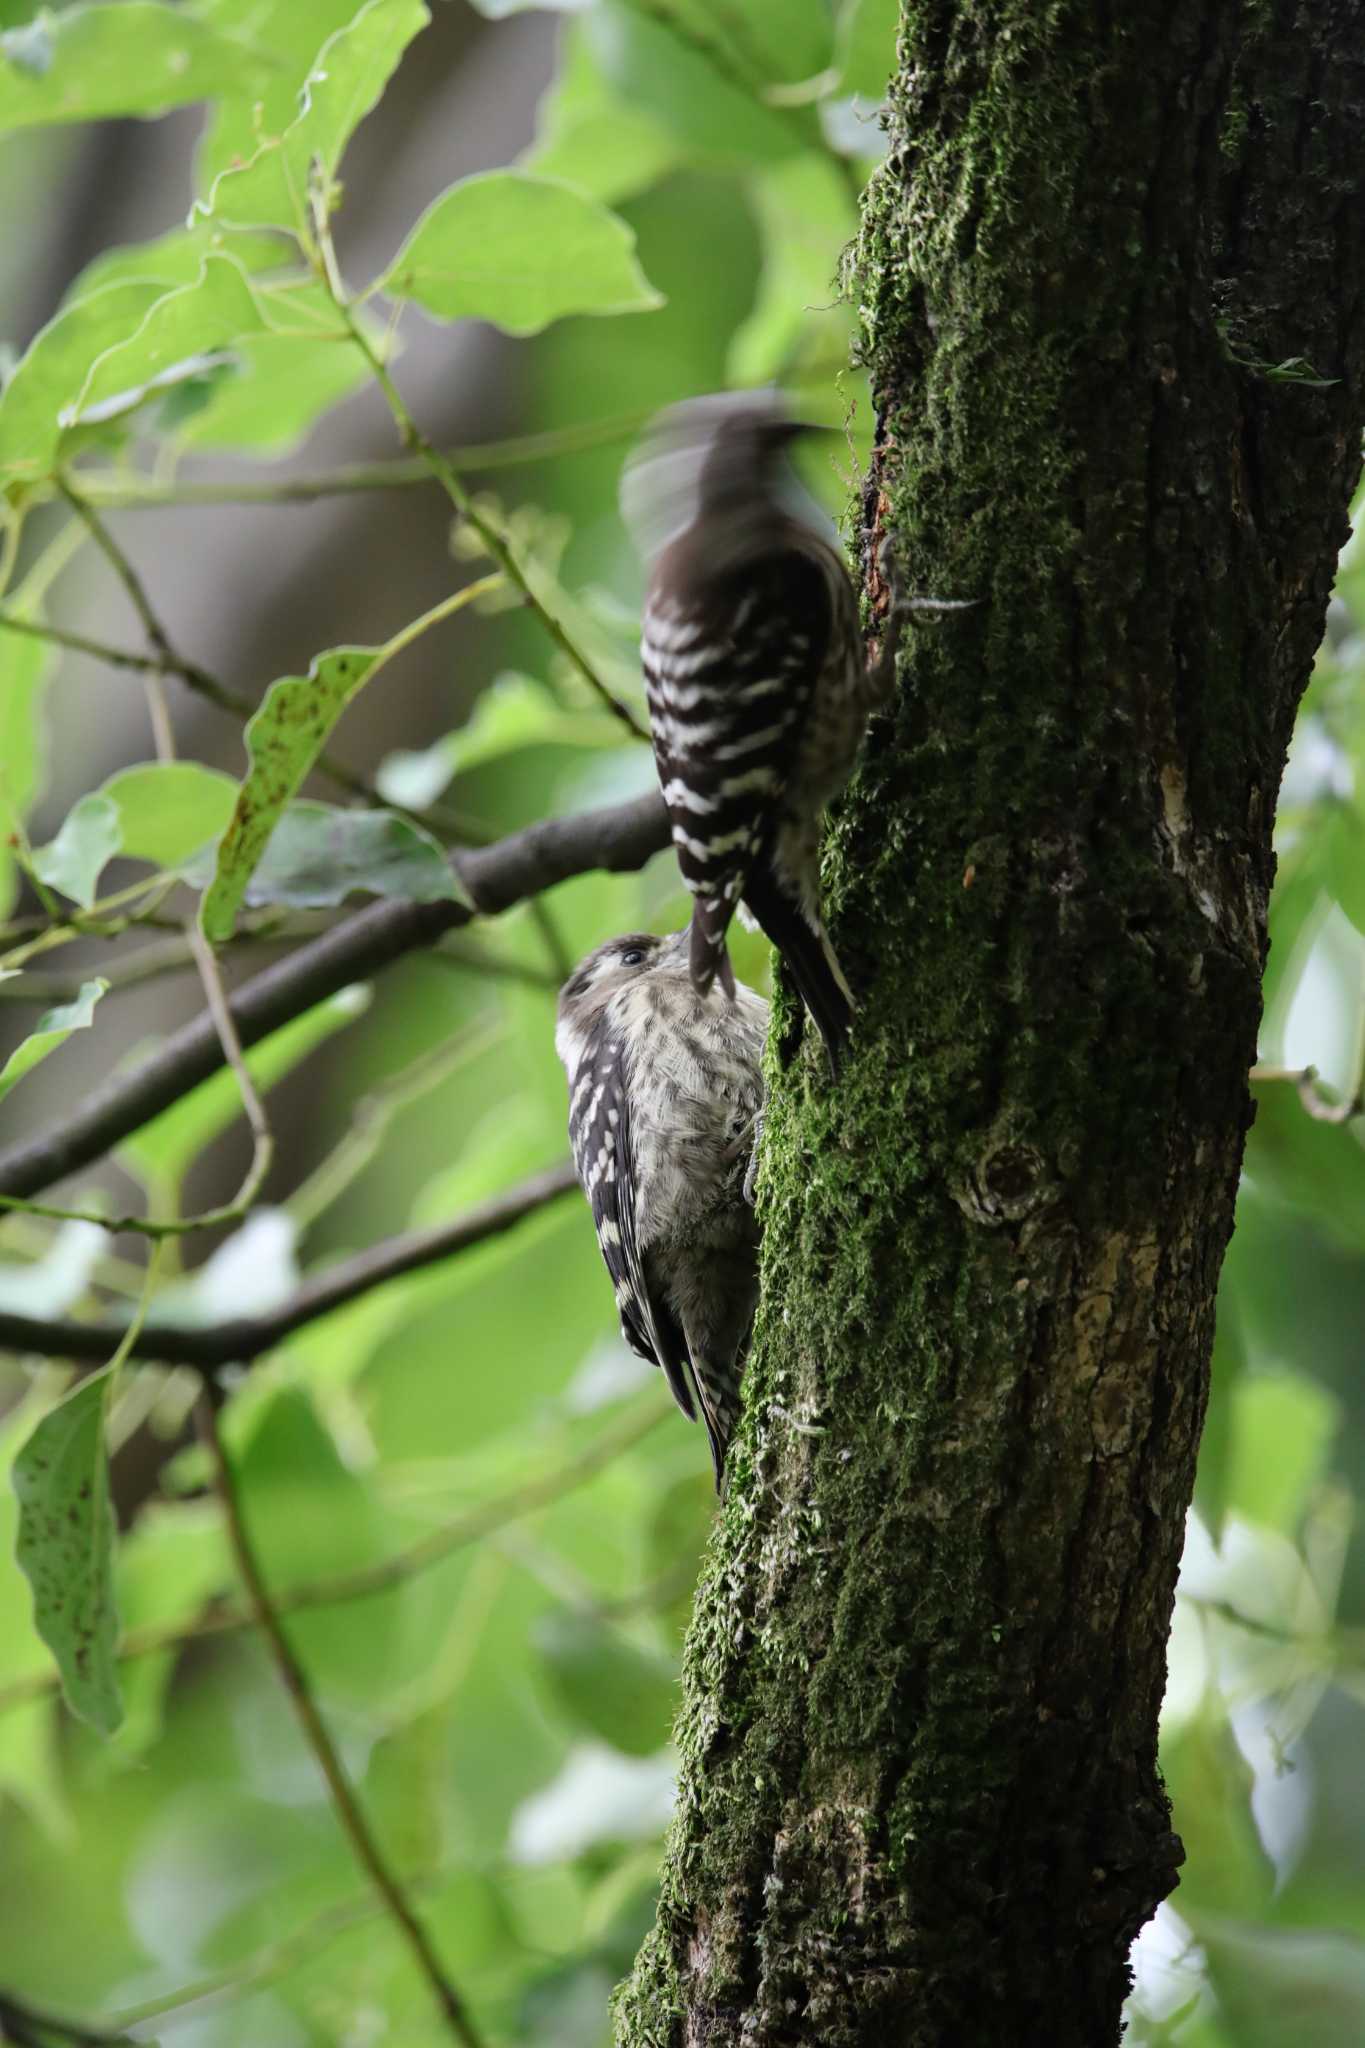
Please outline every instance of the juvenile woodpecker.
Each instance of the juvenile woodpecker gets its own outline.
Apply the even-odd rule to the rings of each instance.
[[[819,898],[819,841],[823,808],[848,779],[869,715],[889,688],[894,650],[870,667],[865,658],[855,593],[841,553],[789,499],[786,450],[804,425],[789,417],[774,394],[692,400],[662,415],[627,474],[622,502],[655,557],[643,619],[642,656],[656,761],[683,879],[694,897],[689,961],[695,988],[734,987],[725,934],[740,901],[780,951],[836,1067],[854,1001],[823,924]]]
[[[746,1190],[763,1100],[760,1063],[769,1005],[743,983],[699,993],[689,974],[687,931],[664,938],[634,933],[610,940],[588,955],[564,986],[559,1001],[555,1045],[570,1082],[569,1130],[576,1171],[590,1203],[600,1250],[615,1289],[623,1337],[639,1356],[661,1367],[679,1407],[692,1420],[702,1408],[719,1492],[726,1450],[738,1411],[740,1375],[756,1303],[758,1231]]]

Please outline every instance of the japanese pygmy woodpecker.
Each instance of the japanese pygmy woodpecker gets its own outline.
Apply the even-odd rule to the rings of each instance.
[[[730,975],[723,986],[699,992],[689,968],[689,932],[663,937],[630,933],[596,947],[565,983],[558,1004],[556,1049],[569,1077],[569,1130],[576,1171],[591,1206],[600,1251],[614,1286],[623,1336],[637,1354],[661,1367],[679,1407],[694,1420],[698,1404],[707,1429],[718,1489],[739,1403],[739,1380],[756,1304],[758,1232],[749,1197],[752,1159],[764,1100],[760,1064],[768,1017],[768,1003]]]
[[[623,508],[652,567],[643,620],[642,657],[656,761],[681,872],[694,900],[689,958],[693,984],[704,993],[717,977],[728,992],[734,988],[725,935],[740,900],[781,954],[836,1066],[855,1003],[822,921],[819,896],[819,843],[823,808],[847,781],[871,710],[885,697],[895,664],[890,634],[875,666],[865,660],[857,601],[842,554],[820,531],[813,501],[803,508],[785,453],[802,428],[773,393],[688,400],[659,417],[622,481]]]

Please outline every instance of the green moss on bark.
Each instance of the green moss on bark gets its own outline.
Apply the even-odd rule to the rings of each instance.
[[[849,1069],[832,1090],[815,1046],[774,1070],[763,1173],[764,1285],[741,1430],[688,1646],[680,1737],[684,1770],[656,1928],[616,2006],[621,2044],[1076,2044],[1116,2040],[1130,1938],[1173,1882],[1178,1853],[1155,1763],[1164,1642],[1204,1400],[1217,1273],[1230,1225],[1257,1019],[1273,803],[1294,703],[1309,671],[1359,448],[1362,265],[1340,202],[1356,168],[1361,61],[1344,8],[1276,29],[1262,8],[1149,4],[1106,18],[1081,5],[915,0],[905,8],[889,158],[868,192],[854,278],[880,422],[861,525],[868,567],[885,532],[913,592],[976,602],[910,625],[895,710],[878,723],[830,832],[825,884],[840,951],[862,1003]],[[1266,350],[1331,362],[1338,384],[1320,393],[1249,378],[1224,345],[1230,319]],[[775,1045],[798,1021],[779,1004]]]

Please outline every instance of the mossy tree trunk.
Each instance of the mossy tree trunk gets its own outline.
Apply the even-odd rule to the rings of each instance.
[[[978,604],[911,626],[895,713],[879,723],[833,830],[827,873],[838,946],[862,1001],[854,1057],[834,1090],[811,1043],[776,1081],[762,1184],[765,1280],[743,1427],[687,1650],[680,1801],[656,1927],[616,2008],[621,2044],[1098,2048],[1117,2039],[1131,1938],[1174,1884],[1180,1853],[1155,1761],[1167,1629],[1206,1393],[1214,1304],[1249,1110],[1277,788],[1296,703],[1308,676],[1359,464],[1365,393],[1365,8],[1293,0],[905,0],[889,159],[868,193],[855,274],[880,416],[863,558],[886,531],[914,591]]]

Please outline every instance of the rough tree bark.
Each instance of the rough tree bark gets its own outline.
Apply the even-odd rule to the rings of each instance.
[[[886,530],[916,591],[980,604],[912,627],[895,714],[878,724],[834,830],[826,871],[839,949],[862,999],[854,1059],[833,1091],[811,1045],[777,1077],[762,1186],[765,1281],[743,1425],[686,1655],[681,1794],[656,1927],[616,2005],[621,2044],[1098,2048],[1117,2039],[1131,1938],[1174,1884],[1181,1854],[1155,1761],[1168,1622],[1206,1390],[1216,1284],[1233,1212],[1258,1018],[1275,797],[1296,703],[1309,673],[1359,463],[1365,397],[1364,8],[1347,0],[905,0],[888,161],[869,191],[854,269],[879,415],[863,552]]]

